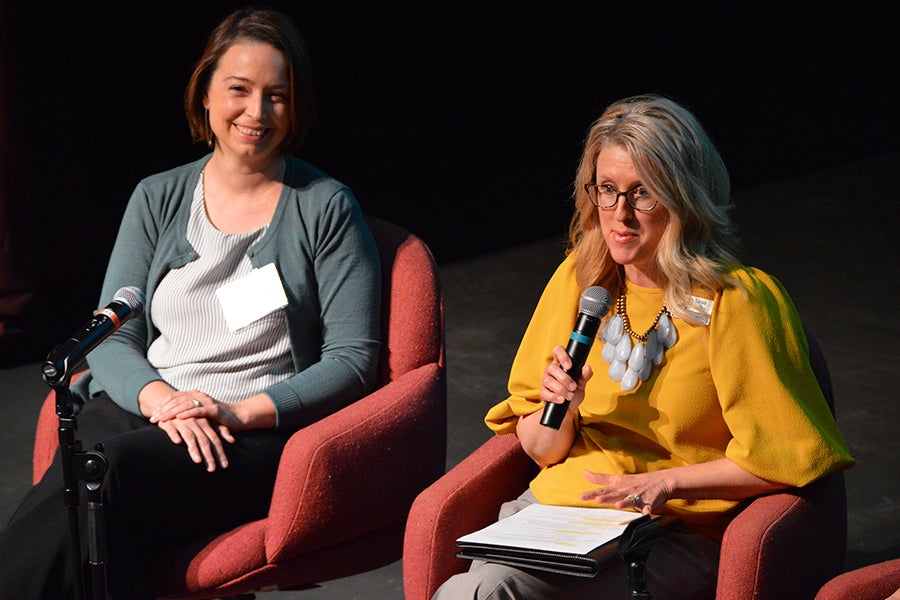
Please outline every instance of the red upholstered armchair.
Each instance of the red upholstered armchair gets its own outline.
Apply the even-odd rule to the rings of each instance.
[[[847,529],[846,497],[843,473],[838,472],[801,489],[792,489],[754,499],[730,524],[725,534],[721,551],[717,593],[718,600],[766,600],[813,598],[822,585],[841,571],[845,557]],[[495,521],[501,504],[518,496],[536,473],[536,466],[524,452],[514,435],[502,435],[491,438],[418,496],[410,512],[405,537],[403,571],[406,600],[428,600],[439,586],[451,576],[468,568],[470,561],[455,558],[455,539]],[[833,410],[833,395],[827,366],[818,343],[807,332],[812,365],[824,394]]]
[[[400,559],[407,513],[416,495],[444,473],[446,453],[446,394],[443,298],[433,257],[423,241],[397,225],[371,217],[368,221],[378,244],[383,268],[383,306],[384,348],[378,389],[342,410],[295,433],[283,451],[268,517],[239,527],[192,547],[181,548],[160,559],[157,570],[165,598],[218,598],[263,590],[299,588],[377,568]],[[58,446],[55,401],[52,391],[43,404],[37,427],[33,461],[34,478],[36,482],[49,465]]]

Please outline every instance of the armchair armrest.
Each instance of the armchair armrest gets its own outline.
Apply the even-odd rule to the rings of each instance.
[[[335,413],[295,433],[286,445],[281,458],[267,521],[266,554],[269,562],[274,563],[298,553],[306,553],[393,526],[403,527],[409,507],[416,495],[443,473],[446,451],[445,406],[443,392],[445,384],[443,367],[435,362],[410,371]],[[403,473],[395,466],[399,461],[407,466]]]
[[[455,558],[455,540],[461,536],[481,528],[495,521],[502,503],[515,498],[525,490],[534,472],[534,462],[524,453],[515,435],[499,435],[491,438],[419,495],[413,504],[408,517],[404,541],[403,564],[405,599],[410,600],[429,600],[437,588],[451,576],[467,569],[470,561]]]
[[[837,576],[824,585],[816,596],[814,600],[885,600],[900,591],[900,557],[880,562],[863,566]]]
[[[845,486],[843,472],[836,472],[806,486],[755,498],[730,523],[724,535],[720,557],[717,594],[718,600],[745,600],[780,597],[811,598],[824,583],[841,571],[845,556],[847,535]]]

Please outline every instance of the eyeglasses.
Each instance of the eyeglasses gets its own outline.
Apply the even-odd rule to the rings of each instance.
[[[629,206],[635,210],[645,212],[653,210],[658,202],[645,187],[639,185],[622,193],[613,186],[609,184],[584,183],[584,188],[593,204],[602,209],[613,209],[618,203],[619,197],[624,196]]]

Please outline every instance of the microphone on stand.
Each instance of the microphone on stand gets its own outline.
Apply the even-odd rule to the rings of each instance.
[[[138,287],[127,286],[119,289],[107,306],[96,312],[91,320],[51,351],[42,365],[42,372],[46,383],[54,389],[59,420],[58,434],[64,487],[64,492],[61,496],[68,511],[76,598],[85,597],[85,576],[90,574],[93,593],[88,596],[98,600],[105,600],[107,596],[106,565],[106,530],[104,516],[102,482],[108,468],[108,462],[102,452],[102,444],[97,444],[94,450],[85,452],[76,438],[77,425],[72,394],[68,386],[72,374],[88,353],[133,317],[139,317],[144,314],[145,295]],[[80,502],[77,482],[82,481],[88,493],[87,505],[89,573],[83,570],[78,508]]]
[[[42,371],[45,381],[51,386],[64,381],[81,362],[87,354],[130,319],[143,315],[145,300],[144,292],[135,286],[127,286],[119,289],[110,303],[96,313],[93,318],[65,341],[56,346],[48,355],[42,366]]]
[[[601,286],[593,286],[586,289],[581,296],[579,306],[580,311],[571,335],[566,351],[572,361],[572,367],[565,372],[571,377],[577,381],[596,336],[601,320],[609,310],[612,304],[612,300],[608,291]],[[555,429],[559,429],[568,409],[569,401],[560,403],[546,402],[540,424]]]

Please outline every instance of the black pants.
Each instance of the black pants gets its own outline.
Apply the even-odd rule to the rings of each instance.
[[[149,569],[165,552],[187,542],[210,537],[267,514],[279,458],[290,433],[270,430],[237,433],[235,444],[224,443],[230,466],[208,473],[204,465],[192,462],[184,445],[173,444],[165,432],[143,418],[124,411],[102,393],[88,401],[79,415],[76,436],[86,451],[101,443],[109,468],[102,483],[106,533],[106,576],[109,600],[135,600],[156,598]],[[69,511],[64,500],[63,471],[59,452],[42,480],[30,490],[0,535],[0,599],[33,600],[57,600],[75,598],[75,582]],[[79,481],[79,528],[84,562],[88,558],[87,490]],[[87,598],[91,598],[91,580],[89,574],[85,579]]]

